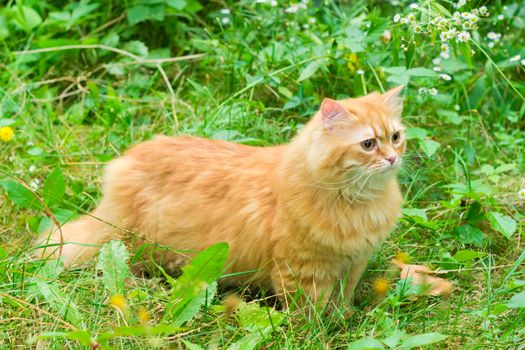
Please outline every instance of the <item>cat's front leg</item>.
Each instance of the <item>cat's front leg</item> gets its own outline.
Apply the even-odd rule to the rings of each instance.
[[[333,274],[324,272],[329,270],[328,266],[309,268],[305,269],[305,265],[309,262],[301,262],[288,259],[288,260],[276,264],[272,272],[272,279],[273,289],[279,297],[286,308],[295,307],[312,310],[315,309],[319,311],[324,310],[331,299],[332,293],[338,277]],[[324,273],[315,273],[320,270]]]

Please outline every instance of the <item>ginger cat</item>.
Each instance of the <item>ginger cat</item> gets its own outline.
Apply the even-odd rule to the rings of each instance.
[[[217,242],[228,242],[230,247],[228,273],[255,270],[259,272],[238,275],[229,280],[271,288],[277,293],[294,292],[300,287],[314,302],[327,302],[335,287],[349,301],[375,247],[384,240],[395,224],[401,209],[402,198],[396,177],[405,147],[404,129],[399,118],[402,110],[401,86],[384,94],[374,93],[359,98],[336,101],[325,98],[320,109],[289,144],[272,147],[255,147],[188,136],[174,137],[160,136],[132,147],[124,156],[109,163],[105,171],[102,200],[94,211],[62,227],[63,244],[60,252],[67,266],[79,264],[91,258],[102,244],[113,239],[131,240],[133,231],[142,238],[133,243],[155,242],[183,252],[155,251],[157,261],[169,272],[173,272],[187,261],[192,251],[199,251]],[[39,238],[37,254],[44,257],[57,257],[59,253],[60,233],[56,232]]]

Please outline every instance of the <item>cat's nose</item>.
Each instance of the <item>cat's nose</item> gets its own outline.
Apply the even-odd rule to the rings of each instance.
[[[397,157],[394,155],[395,156],[390,156],[386,158],[390,163],[392,166],[396,160]]]

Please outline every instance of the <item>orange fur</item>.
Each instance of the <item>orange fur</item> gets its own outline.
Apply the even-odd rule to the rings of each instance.
[[[105,173],[102,201],[91,216],[85,216],[62,227],[65,243],[61,252],[67,266],[81,263],[93,256],[101,244],[112,239],[131,239],[130,231],[135,232],[142,238],[136,243],[153,242],[186,252],[162,251],[155,258],[170,272],[183,265],[192,254],[218,242],[228,242],[230,246],[229,273],[258,269],[256,273],[239,275],[230,280],[272,288],[276,292],[294,292],[299,285],[314,301],[325,301],[338,281],[345,280],[344,297],[350,298],[375,246],[383,240],[395,224],[400,211],[402,199],[396,178],[397,166],[390,166],[386,158],[396,156],[398,165],[405,146],[400,119],[401,104],[399,87],[382,95],[375,93],[360,98],[337,101],[325,100],[321,109],[288,145],[262,148],[187,136],[175,137],[160,136],[131,148],[124,156],[109,163]],[[373,151],[364,151],[361,141],[374,137],[379,145]],[[60,242],[60,236],[57,230],[49,237],[40,237],[38,244]],[[54,253],[40,247],[39,256],[58,256],[58,251],[54,245]],[[391,134],[401,129],[401,140],[395,145]]]

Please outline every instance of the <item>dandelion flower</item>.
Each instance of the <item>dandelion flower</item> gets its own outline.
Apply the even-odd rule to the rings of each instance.
[[[4,126],[0,128],[0,140],[3,142],[8,142],[12,140],[14,135],[14,132],[12,128],[8,126]]]
[[[110,305],[122,311],[127,307],[125,298],[121,295],[114,295],[110,297],[110,302],[109,300]]]
[[[406,264],[407,263],[410,261],[410,257],[408,253],[403,251],[400,251],[396,254],[395,259],[401,262]]]
[[[150,320],[150,316],[149,313],[146,308],[142,307],[138,310],[137,316],[141,323],[146,323]]]
[[[525,188],[524,188],[518,191],[518,198],[522,200],[525,200]]]
[[[382,277],[375,279],[373,283],[373,292],[379,295],[385,295],[388,291],[389,287],[389,283],[387,279]]]
[[[445,73],[439,75],[441,79],[448,81],[452,80],[451,79],[451,76],[447,74],[443,74]]]

